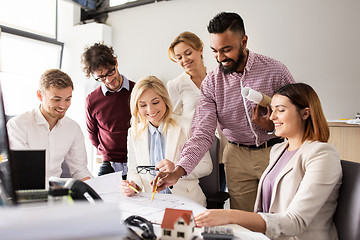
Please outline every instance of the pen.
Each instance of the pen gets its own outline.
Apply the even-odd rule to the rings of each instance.
[[[131,185],[129,183],[128,186],[137,193],[139,193],[139,191]]]
[[[157,189],[157,183],[159,182],[159,178],[156,183],[156,185],[154,191],[152,195],[151,201],[153,201],[155,193]]]

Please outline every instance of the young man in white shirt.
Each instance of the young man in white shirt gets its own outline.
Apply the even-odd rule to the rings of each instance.
[[[73,88],[73,83],[70,77],[65,73],[57,69],[49,69],[40,77],[40,88],[37,92],[37,96],[40,101],[40,106],[13,118],[8,121],[7,126],[10,144],[10,148],[18,150],[25,149],[46,149],[46,180],[51,176],[60,177],[62,172],[61,165],[65,160],[70,170],[71,177],[83,180],[90,179],[92,176],[87,167],[87,158],[84,137],[79,125],[73,120],[65,116],[66,110],[70,108]]]

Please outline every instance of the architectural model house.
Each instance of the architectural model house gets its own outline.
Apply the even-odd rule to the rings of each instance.
[[[170,239],[174,240],[179,239],[191,239],[194,231],[195,225],[194,218],[191,210],[184,210],[178,209],[166,208],[161,226],[162,230],[162,235],[161,239]]]

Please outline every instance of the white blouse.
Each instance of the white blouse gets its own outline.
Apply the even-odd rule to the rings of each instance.
[[[200,90],[191,79],[189,75],[185,72],[184,72],[176,78],[171,80],[167,83],[168,92],[173,105],[173,112],[177,115],[187,119],[192,120],[196,107],[200,99],[201,94]]]

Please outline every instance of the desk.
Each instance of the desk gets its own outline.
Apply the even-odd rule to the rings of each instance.
[[[351,161],[360,162],[360,125],[352,124],[348,124],[344,122],[329,122],[330,136],[329,143],[335,146],[338,151],[340,155],[340,159],[345,160]]]
[[[121,211],[121,217],[123,220],[132,215],[140,215],[153,223],[155,232],[159,238],[161,235],[161,230],[160,225],[166,208],[172,208],[188,210],[192,210],[194,217],[207,209],[206,208],[191,200],[176,195],[168,194],[160,194],[156,193],[153,202],[151,202],[152,193],[146,193],[142,192],[131,197],[127,197],[122,195],[118,187],[119,184],[122,179],[121,173],[112,173],[85,181],[102,197],[105,203],[117,203],[119,208]],[[234,230],[235,239],[245,239],[250,240],[254,239],[262,240],[260,239],[268,240],[268,238],[262,234],[253,232],[238,225],[233,224],[229,225],[225,225],[225,227],[230,227]],[[195,228],[195,235],[201,236],[202,228]],[[117,183],[115,184],[108,184],[110,183]]]
[[[104,201],[93,204],[86,202],[76,202],[71,205],[46,205],[34,206],[30,208],[26,207],[14,207],[0,208],[0,238],[10,240],[120,240],[127,234],[127,230],[125,226],[121,224],[122,220],[131,215],[140,215],[155,223],[161,223],[165,207],[193,210],[194,216],[206,210],[206,209],[197,203],[187,199],[174,195],[156,194],[153,202],[151,204],[151,193],[142,193],[134,197],[126,197],[121,194],[118,188],[119,183],[122,178],[121,173],[114,173],[85,181],[97,191]],[[225,225],[232,228],[237,239],[248,240],[270,240],[262,234],[252,232],[238,225]],[[159,224],[153,224],[156,235],[161,237],[161,229]],[[199,239],[203,230],[200,228],[195,228],[195,235]]]

